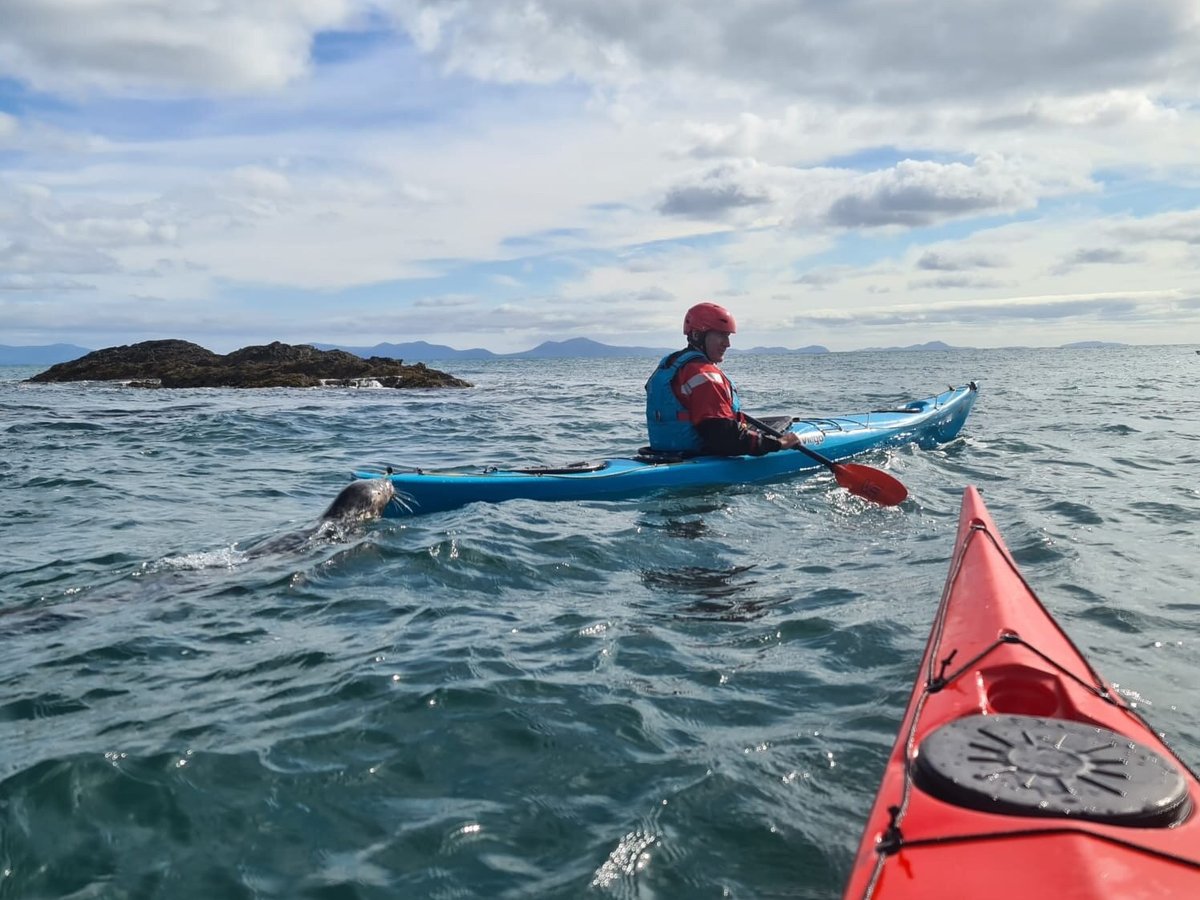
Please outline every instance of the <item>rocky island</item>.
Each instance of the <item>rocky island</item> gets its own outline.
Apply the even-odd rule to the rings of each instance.
[[[471,387],[470,383],[422,364],[404,365],[402,360],[375,356],[365,358],[340,350],[320,350],[308,345],[288,345],[277,341],[264,346],[251,346],[223,355],[184,340],[159,340],[97,350],[75,360],[57,364],[26,381],[37,383],[84,381],[124,381],[135,387],[191,388],[204,387],[262,388],[269,387],[378,386],[397,388]]]

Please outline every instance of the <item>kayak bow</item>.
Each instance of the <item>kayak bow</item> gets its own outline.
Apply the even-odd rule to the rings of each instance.
[[[1168,898],[1200,898],[1200,781],[1116,691],[1094,671],[1025,582],[974,486],[965,489],[955,553],[915,685],[845,890],[845,898]]]

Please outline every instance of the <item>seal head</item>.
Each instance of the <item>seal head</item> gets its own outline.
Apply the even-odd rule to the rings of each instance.
[[[341,491],[321,516],[322,520],[335,520],[341,522],[356,522],[378,518],[389,504],[398,500],[394,486],[389,477],[373,479],[362,479],[353,481]]]

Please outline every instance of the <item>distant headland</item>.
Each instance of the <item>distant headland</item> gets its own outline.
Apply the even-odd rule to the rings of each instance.
[[[406,365],[402,360],[375,356],[366,358],[340,350],[322,350],[306,345],[294,346],[276,342],[267,345],[247,347],[222,356],[195,344],[180,340],[158,340],[94,351],[76,359],[59,363],[26,380],[35,383],[90,381],[124,381],[135,387],[191,388],[204,387],[230,387],[241,388],[359,386],[367,385],[396,388],[469,387],[470,383],[418,363]]]

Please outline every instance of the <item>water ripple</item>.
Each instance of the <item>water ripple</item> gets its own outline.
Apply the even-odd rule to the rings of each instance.
[[[963,484],[979,484],[1023,572],[1101,671],[1144,708],[1188,761],[1200,761],[1200,711],[1188,687],[1200,662],[1193,562],[1200,496],[1191,474],[1200,455],[1191,368],[1150,347],[1091,353],[1008,351],[731,358],[747,406],[797,414],[894,403],[975,376],[984,386],[964,437],[934,451],[900,447],[869,458],[907,484],[911,499],[886,511],[849,496],[827,474],[779,484],[665,494],[617,503],[505,503],[315,534],[315,520],[356,467],[559,463],[629,451],[642,443],[643,369],[626,361],[498,362],[447,367],[479,386],[471,392],[132,392],[101,385],[18,387],[0,379],[0,523],[6,550],[0,597],[6,651],[0,669],[0,815],[6,896],[229,898],[366,897],[837,897],[891,744],[944,578]]]

